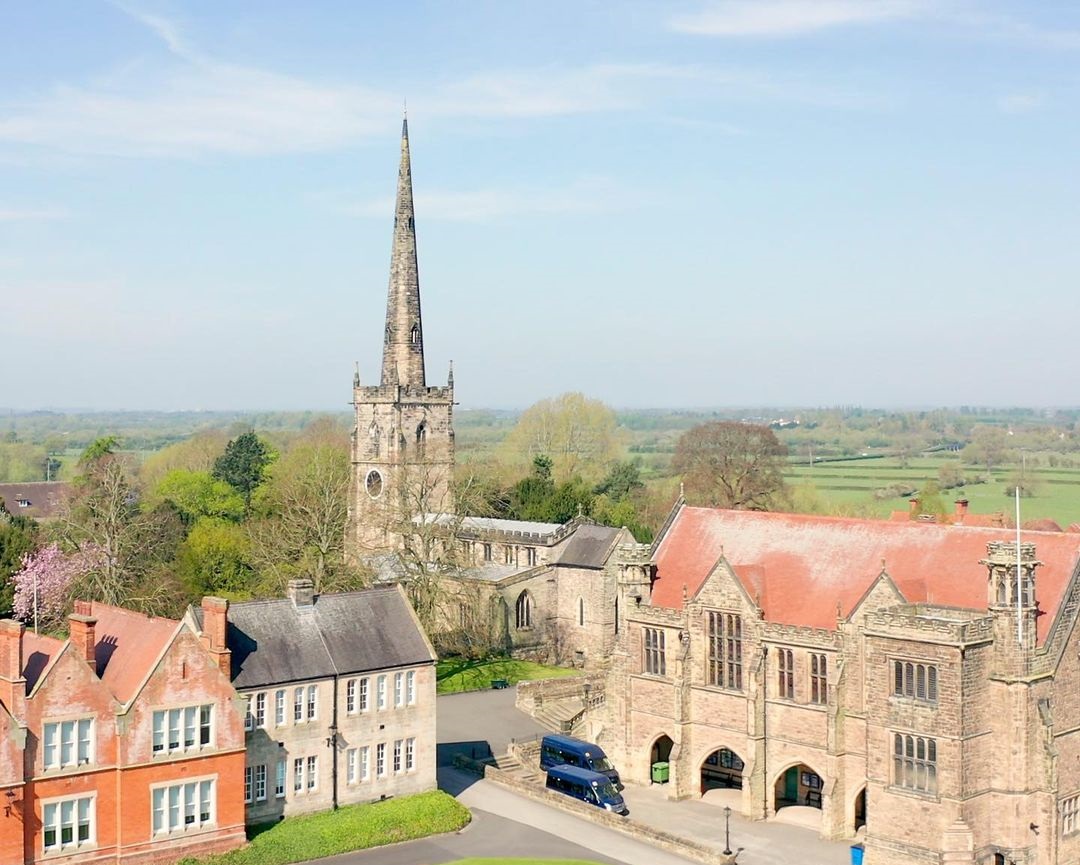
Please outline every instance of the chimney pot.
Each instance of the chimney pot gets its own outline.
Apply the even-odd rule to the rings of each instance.
[[[909,500],[909,505],[910,513],[914,514],[917,512],[919,505],[919,500],[917,496],[912,496]]]
[[[965,498],[960,498],[955,501],[955,516],[962,519],[968,512],[969,501]]]
[[[95,649],[96,649],[96,627],[97,619],[92,616],[75,613],[69,616],[69,629],[71,641],[79,655],[85,659],[92,671],[97,672]],[[77,609],[80,602],[76,602]]]
[[[312,580],[305,578],[290,580],[288,583],[288,596],[292,601],[295,607],[310,606],[314,603],[314,588]]]

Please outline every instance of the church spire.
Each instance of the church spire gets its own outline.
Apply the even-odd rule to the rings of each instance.
[[[426,387],[424,364],[423,343],[410,159],[407,121],[404,117],[402,126],[401,156],[398,181],[388,295],[381,381],[382,385],[397,385],[416,387]]]

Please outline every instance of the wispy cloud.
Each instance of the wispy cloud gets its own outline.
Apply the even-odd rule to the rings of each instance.
[[[81,84],[61,84],[34,99],[0,106],[0,141],[62,154],[197,158],[217,154],[254,156],[332,150],[391,133],[397,121],[401,95],[376,87],[324,81],[211,59],[194,48],[177,22],[117,5],[158,39],[169,52],[167,61],[133,63]],[[682,96],[720,100],[759,99],[846,108],[864,108],[868,100],[858,93],[799,80],[783,80],[760,71],[661,63],[610,63],[494,70],[419,87],[410,100],[426,118],[445,121],[476,118],[528,119],[596,113],[650,110],[662,103],[669,112]]]
[[[875,23],[913,17],[924,11],[925,3],[918,0],[719,0],[696,12],[676,16],[668,22],[671,29],[689,34],[735,37],[791,37],[842,26]]]
[[[417,211],[426,219],[443,221],[482,222],[514,216],[587,214],[623,210],[638,203],[635,196],[609,179],[596,177],[585,177],[559,188],[512,187],[502,188],[493,187],[471,190],[420,190],[415,196]],[[385,219],[393,212],[394,202],[393,197],[382,197],[337,205],[337,209],[349,215]]]
[[[70,214],[66,209],[50,207],[42,208],[24,208],[6,207],[0,204],[0,222],[43,221],[62,219],[67,218]]]
[[[1016,92],[1002,95],[997,101],[998,110],[1006,114],[1019,114],[1031,112],[1043,108],[1047,101],[1046,96],[1039,92]]]

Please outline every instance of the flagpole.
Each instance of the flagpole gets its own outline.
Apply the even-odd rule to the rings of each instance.
[[[1017,484],[1015,491],[1016,535],[1017,587],[1017,629],[1018,643],[1023,646],[1022,596],[1021,545],[1020,506],[1020,488]]]

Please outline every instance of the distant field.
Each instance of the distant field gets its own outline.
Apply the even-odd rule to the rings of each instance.
[[[880,459],[795,465],[784,475],[791,486],[810,485],[828,505],[855,510],[870,515],[884,517],[894,510],[907,510],[909,501],[902,497],[875,499],[874,491],[898,482],[909,482],[917,487],[930,480],[936,481],[941,466],[961,467],[968,478],[975,478],[983,473],[970,467],[963,468],[958,457],[911,459],[905,468],[894,459]],[[1063,528],[1074,522],[1080,522],[1080,469],[1029,468],[1026,473],[1037,480],[1036,495],[1022,499],[1022,520],[1047,517],[1059,523]],[[953,500],[963,497],[969,500],[971,511],[981,513],[1004,511],[1011,514],[1014,506],[1013,499],[1005,494],[1006,481],[1015,475],[1015,467],[994,471],[994,480],[989,483],[969,483],[962,487],[942,491],[941,496],[951,510]]]

